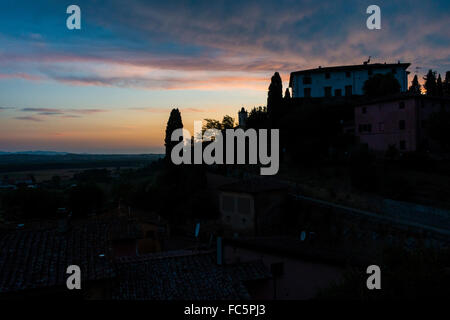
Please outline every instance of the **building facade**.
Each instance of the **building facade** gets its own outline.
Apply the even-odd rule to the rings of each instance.
[[[391,146],[395,146],[400,152],[408,152],[420,149],[428,150],[432,142],[429,138],[427,132],[427,121],[431,114],[445,108],[450,109],[450,99],[417,95],[398,95],[400,96],[383,98],[355,107],[355,133],[358,138],[360,143],[365,144],[372,150],[385,152]]]
[[[345,66],[327,67],[291,72],[289,86],[292,90],[292,98],[311,98],[333,97],[357,95],[362,95],[364,82],[374,75],[392,73],[398,81],[401,87],[401,92],[406,92],[408,88],[408,71],[405,70],[411,65],[408,63],[400,63],[394,64],[366,64]]]
[[[219,188],[220,192],[219,197],[219,207],[221,215],[221,222],[227,234],[231,233],[249,236],[272,233],[280,223],[281,209],[287,195],[287,187],[280,183],[271,180],[260,178],[253,178],[224,185]]]

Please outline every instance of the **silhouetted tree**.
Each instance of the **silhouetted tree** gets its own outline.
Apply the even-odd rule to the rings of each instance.
[[[443,84],[443,92],[444,96],[450,96],[450,71],[447,71],[445,77]]]
[[[222,125],[220,121],[219,120],[211,119],[204,119],[205,123],[202,128],[202,130],[203,132],[207,130],[208,129],[215,129],[220,130],[222,129]]]
[[[234,118],[228,115],[225,115],[223,118],[222,123],[221,125],[223,130],[226,129],[230,129],[234,128],[234,122],[235,122]]]
[[[398,93],[400,92],[401,87],[398,81],[391,72],[387,74],[376,74],[372,77],[365,81],[363,87],[363,91],[366,96],[372,97],[376,97]]]
[[[290,99],[291,98],[291,94],[290,93],[289,88],[286,88],[285,92],[284,99]]]
[[[268,91],[267,108],[269,118],[272,123],[276,123],[279,117],[281,111],[282,99],[282,81],[280,76],[278,72],[274,72],[276,73],[272,76]]]
[[[437,79],[436,86],[436,95],[439,96],[443,96],[443,85],[441,77],[441,75],[439,74]]]
[[[410,87],[409,88],[409,92],[415,94],[420,94],[421,92],[421,85],[419,84],[417,75],[415,75],[413,79]]]
[[[171,141],[171,136],[173,131],[177,129],[183,128],[183,125],[181,116],[180,111],[176,108],[177,109],[172,109],[170,116],[167,123],[165,135],[165,148],[166,160],[169,160],[171,156],[171,152],[174,146],[181,141],[182,141],[182,137],[177,141]]]
[[[256,107],[251,110],[247,119],[246,123],[246,127],[249,128],[260,129],[264,128],[268,128],[268,117],[267,108],[265,107],[261,107],[261,106],[256,108]]]
[[[202,128],[203,133],[204,132],[209,129],[216,129],[221,131],[227,129],[233,129],[234,127],[234,118],[228,115],[225,115],[222,120],[222,123],[218,120],[212,119],[204,119],[205,123]]]
[[[434,72],[430,69],[427,74],[423,79],[425,80],[424,87],[426,90],[426,94],[430,96],[436,95],[436,79],[435,72]]]
[[[234,128],[234,124],[235,122],[234,118],[226,114],[223,118],[222,122],[219,121],[214,119],[204,119],[205,123],[202,128],[203,132],[208,129],[216,129],[221,131],[226,129],[230,129]]]

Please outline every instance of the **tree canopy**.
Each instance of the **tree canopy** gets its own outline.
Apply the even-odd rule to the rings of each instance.
[[[171,141],[171,136],[173,131],[177,129],[183,128],[183,125],[180,111],[177,109],[172,109],[170,116],[167,123],[165,135],[165,143],[166,159],[169,159],[173,148],[178,142],[176,141]],[[180,140],[182,139],[181,137]]]
[[[282,84],[282,80],[278,72],[275,72],[271,79],[271,82],[269,86],[268,92],[267,105],[267,109],[270,121],[276,121],[279,117],[281,110],[283,99]]]
[[[365,81],[363,87],[363,91],[366,96],[372,97],[376,97],[388,95],[398,93],[400,92],[401,87],[398,81],[391,72],[386,74],[376,74],[372,77]]]
[[[410,87],[409,88],[409,92],[412,93],[417,94],[421,94],[421,85],[419,84],[417,75],[415,75],[413,79]]]
[[[436,72],[435,72],[430,69],[427,74],[423,79],[425,80],[424,87],[426,90],[426,94],[432,96],[436,95],[437,93],[436,74]]]

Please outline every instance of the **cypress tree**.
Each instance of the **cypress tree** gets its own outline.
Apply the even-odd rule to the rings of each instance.
[[[434,72],[430,69],[427,74],[423,79],[425,80],[424,88],[426,89],[426,94],[430,96],[436,95],[436,79],[435,72]]]
[[[436,85],[436,95],[439,96],[443,96],[443,85],[441,77],[441,76],[439,73]]]
[[[166,160],[169,160],[171,156],[171,152],[174,146],[182,140],[182,138],[181,137],[179,141],[171,141],[171,136],[173,131],[180,128],[183,128],[183,125],[180,111],[176,108],[177,109],[173,108],[171,112],[167,123],[165,135],[165,150]]]
[[[450,71],[447,71],[445,77],[443,84],[443,92],[444,96],[450,96]]]
[[[410,87],[409,88],[409,92],[415,94],[420,94],[421,92],[421,85],[419,84],[417,75],[415,75],[413,79]]]
[[[269,118],[272,124],[276,123],[279,114],[281,110],[280,110],[282,102],[282,81],[280,76],[278,72],[275,72],[271,79],[271,83],[268,90],[267,109]]]
[[[290,93],[289,88],[286,88],[285,92],[284,99],[290,99],[291,98],[291,94]]]

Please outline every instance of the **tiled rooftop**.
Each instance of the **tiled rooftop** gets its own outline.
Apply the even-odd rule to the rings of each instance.
[[[108,259],[111,235],[111,230],[121,229],[129,232],[127,236],[132,236],[136,230],[135,225],[132,221],[119,220],[95,220],[71,226],[67,231],[62,232],[58,227],[26,230],[6,230],[0,231],[0,293],[13,292],[24,290],[65,285],[67,277],[66,270],[69,265],[80,265],[82,280],[97,280],[114,277],[115,273],[113,266]]]
[[[216,264],[216,252],[212,250],[180,250],[117,258],[113,261],[110,256],[111,239],[129,239],[140,234],[139,229],[133,220],[125,219],[96,219],[73,224],[66,230],[57,226],[33,228],[17,230],[0,230],[0,294],[18,293],[34,289],[54,289],[64,287],[67,277],[66,270],[69,265],[79,265],[81,269],[82,282],[95,280],[112,279],[111,297],[115,299],[136,300],[216,300],[249,299],[250,297],[243,283],[247,281],[271,278],[270,274],[261,261],[254,261],[241,264],[220,266]]]
[[[262,263],[258,261],[243,264],[238,267],[232,266],[217,266],[215,252],[211,251],[201,252],[175,251],[163,254],[150,254],[132,259],[128,258],[119,260],[118,269],[119,285],[113,293],[113,299],[140,300],[215,300],[250,299],[249,295],[242,281],[262,279],[270,277],[269,273]]]

